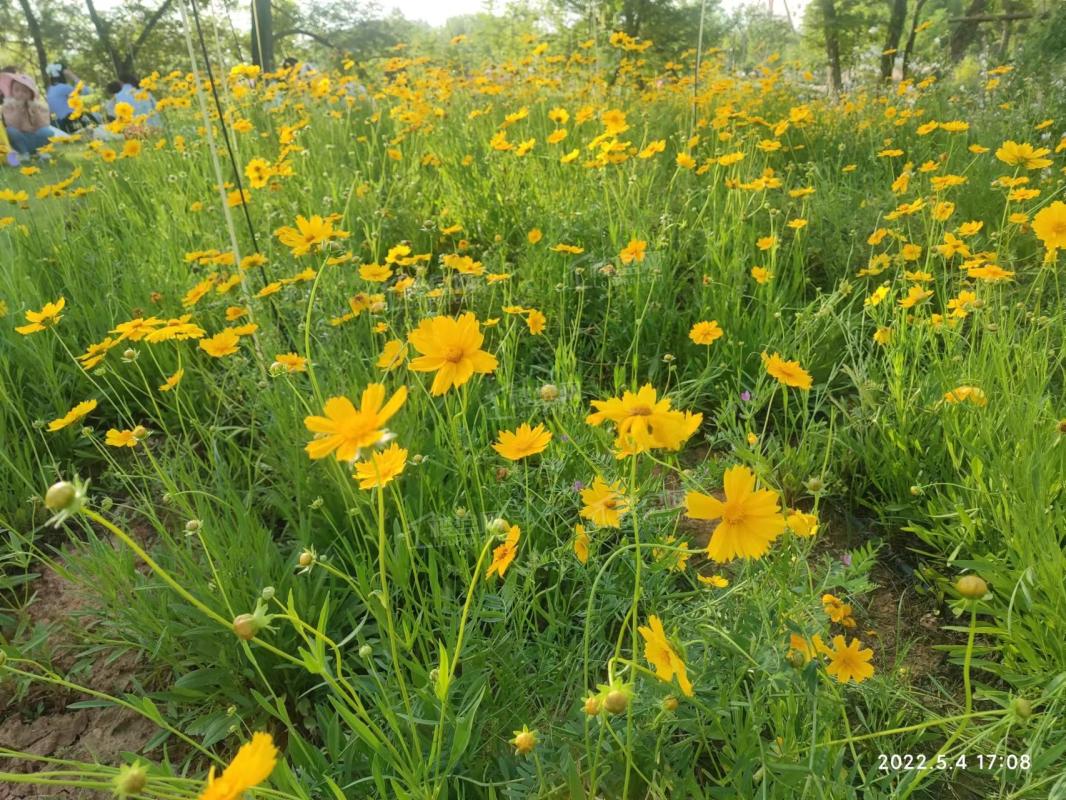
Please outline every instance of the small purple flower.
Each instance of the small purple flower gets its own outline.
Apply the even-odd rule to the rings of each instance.
[[[740,398],[744,403],[750,402],[751,398],[751,393],[747,389],[740,394]]]
[[[575,480],[573,484],[573,491],[576,493],[581,491],[585,488],[585,484],[579,480]]]
[[[570,437],[566,434],[561,434],[559,437],[560,442],[565,443],[569,443],[570,441]]]
[[[844,566],[850,567],[852,563],[852,558],[850,553],[846,553],[841,556],[841,561]]]

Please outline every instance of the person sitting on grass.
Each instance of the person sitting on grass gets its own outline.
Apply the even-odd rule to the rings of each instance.
[[[67,67],[60,63],[48,64],[47,71],[50,84],[46,92],[46,97],[49,109],[55,117],[57,126],[61,130],[67,133],[74,133],[78,128],[87,126],[89,121],[84,116],[79,119],[72,119],[74,110],[69,103],[69,99],[79,81],[78,77]]]
[[[14,150],[25,155],[34,154],[53,137],[67,137],[63,132],[51,125],[51,118],[47,106],[39,100],[39,92],[33,79],[24,74],[3,72],[0,76],[0,92],[4,97],[2,116],[7,135]]]

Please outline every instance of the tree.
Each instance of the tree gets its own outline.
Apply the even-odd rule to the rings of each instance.
[[[121,55],[115,43],[113,32],[113,23],[102,16],[96,8],[93,0],[85,0],[86,6],[100,43],[113,66],[116,77],[134,72],[136,57],[164,17],[171,8],[174,0],[164,0],[153,11],[139,7],[130,8],[134,4],[128,4],[125,9],[127,18],[121,21],[125,22],[127,47],[125,55]],[[144,16],[144,21],[139,26],[132,20],[133,16]],[[129,35],[138,27],[139,31],[134,38]]]
[[[39,21],[33,9],[28,0],[19,0],[23,13],[28,31],[31,37],[37,57],[38,65],[42,78],[47,86],[48,80],[46,71],[48,59]]]
[[[828,60],[830,87],[834,93],[840,93],[843,84],[842,79],[839,37],[836,9],[834,0],[819,0],[819,6],[822,13],[826,55]]]
[[[275,36],[273,24],[273,13],[271,0],[252,0],[251,9],[251,46],[253,63],[259,66],[265,71],[269,72],[274,70],[274,50]]]
[[[890,15],[886,30],[886,37],[881,59],[881,79],[887,81],[891,79],[893,70],[902,36],[907,10],[907,0],[888,0],[890,5]]]
[[[972,18],[984,14],[988,9],[988,0],[972,0],[966,11],[963,19],[958,22],[950,37],[949,46],[950,57],[953,62],[957,62],[962,59],[969,47],[976,37],[980,22]]]

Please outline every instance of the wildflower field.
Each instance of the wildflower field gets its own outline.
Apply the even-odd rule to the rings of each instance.
[[[805,67],[773,58],[741,75],[714,49],[661,66],[643,58],[642,42],[619,35],[590,42],[525,41],[523,57],[487,63],[460,39],[432,54],[400,49],[387,59],[273,73],[217,61],[142,81],[158,100],[159,130],[119,106],[112,139],[54,143],[51,162],[9,171],[0,197],[0,555],[3,559],[1,783],[24,796],[184,798],[851,798],[1066,798],[1066,544],[1063,260],[1066,247],[1066,95],[1008,66],[988,69],[971,86],[924,78],[831,96]],[[138,734],[117,752],[36,750],[13,730],[106,711]],[[76,601],[43,619],[34,612],[61,583]]]

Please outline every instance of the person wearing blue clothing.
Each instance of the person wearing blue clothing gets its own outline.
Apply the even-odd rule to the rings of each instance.
[[[79,121],[71,119],[73,110],[68,101],[78,82],[77,76],[63,64],[55,63],[48,65],[47,72],[50,84],[46,92],[46,99],[49,109],[56,119],[56,127],[68,133],[73,133],[79,126]]]
[[[150,126],[158,126],[162,123],[155,112],[156,102],[152,94],[146,90],[139,88],[140,81],[137,77],[130,74],[123,74],[119,80],[108,84],[107,91],[111,98],[105,108],[110,119],[115,117],[115,106],[119,103],[125,103],[131,106],[135,117],[146,116],[144,124]]]

